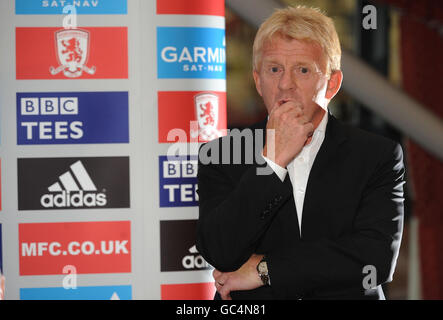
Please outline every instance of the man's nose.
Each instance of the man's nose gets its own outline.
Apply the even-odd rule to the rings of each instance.
[[[285,71],[283,71],[281,76],[279,80],[279,89],[282,90],[288,90],[293,89],[296,87],[296,83],[291,72]]]

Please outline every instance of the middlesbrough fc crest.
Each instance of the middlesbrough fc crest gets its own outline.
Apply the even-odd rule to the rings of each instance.
[[[221,136],[221,134],[217,128],[218,124],[219,104],[219,99],[217,95],[210,93],[202,93],[194,96],[194,102],[196,114],[196,117],[198,121],[198,137],[200,141],[210,141]]]
[[[57,58],[60,65],[56,68],[50,66],[50,74],[55,75],[62,71],[66,77],[73,78],[80,77],[84,71],[90,74],[95,74],[95,67],[90,68],[86,66],[88,58],[89,44],[89,32],[78,29],[65,29],[55,32],[55,37]]]

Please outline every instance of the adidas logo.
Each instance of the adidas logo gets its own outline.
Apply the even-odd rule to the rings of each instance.
[[[201,255],[194,255],[199,253],[197,249],[195,244],[194,246],[187,250],[193,255],[188,255],[183,258],[182,260],[182,264],[185,269],[204,269],[209,268],[209,264],[205,261]]]
[[[59,182],[56,182],[48,187],[48,191],[52,193],[45,194],[41,197],[40,202],[43,207],[48,208],[59,207],[57,208],[76,207],[90,207],[105,206],[107,202],[106,194],[97,192],[97,188],[87,172],[81,161],[79,160],[70,166],[70,170],[59,176]]]

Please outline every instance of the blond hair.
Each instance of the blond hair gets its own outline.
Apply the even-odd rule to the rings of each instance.
[[[261,60],[262,49],[266,41],[270,40],[275,35],[292,38],[292,39],[314,41],[320,45],[327,60],[326,74],[328,75],[335,70],[340,70],[341,51],[339,39],[332,20],[316,8],[310,8],[303,6],[289,7],[283,9],[278,9],[265,21],[261,25],[256,35],[253,46],[253,66],[254,70],[259,71],[259,64]]]

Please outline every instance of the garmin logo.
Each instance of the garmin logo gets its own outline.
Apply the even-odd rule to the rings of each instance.
[[[157,27],[157,56],[158,78],[162,79],[169,78],[201,78],[226,79],[226,51],[225,30],[216,28],[186,27]]]
[[[96,158],[40,158],[18,159],[18,190],[19,210],[66,209],[120,208],[129,208],[129,157],[98,157]]]
[[[165,47],[161,52],[161,56],[164,61],[172,63],[175,62],[183,63],[181,62],[198,63],[226,63],[226,53],[224,48],[198,47],[191,48],[185,47],[180,51],[175,47]]]
[[[69,171],[59,176],[60,184],[58,181],[47,188],[52,193],[48,194],[44,194],[41,198],[40,202],[43,207],[47,208],[51,208],[55,207],[59,208],[66,207],[80,207],[87,206],[85,207],[105,206],[107,202],[105,193],[98,193],[95,185],[80,160],[69,166],[73,174]],[[63,185],[64,191],[62,188]]]

